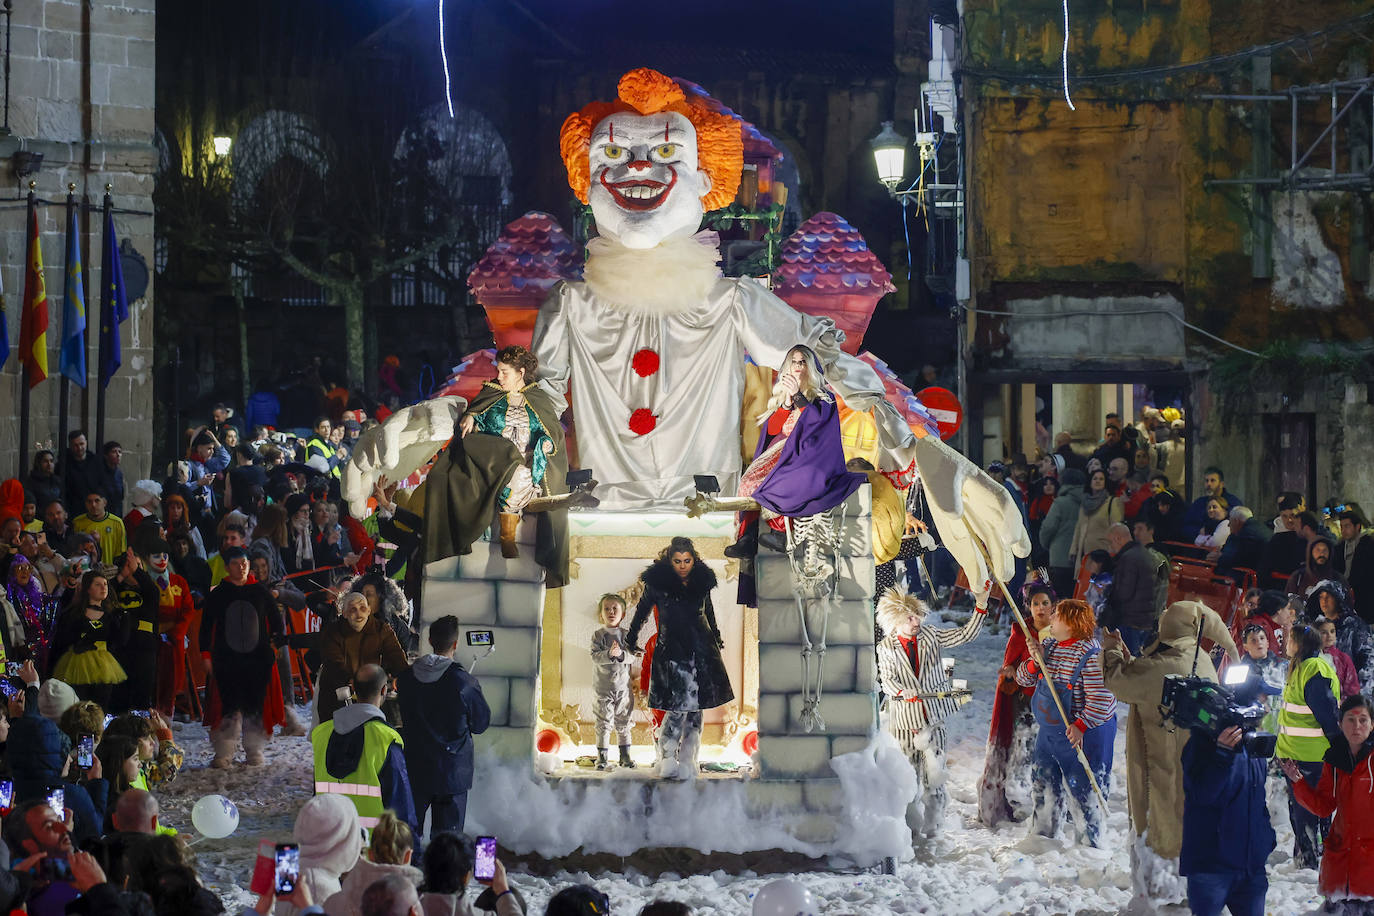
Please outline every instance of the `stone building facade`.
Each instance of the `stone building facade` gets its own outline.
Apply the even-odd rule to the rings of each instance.
[[[1107,0],[1072,4],[1068,39],[1069,105],[1062,79],[1063,23],[1059,4],[1008,5],[990,0],[969,0],[959,6],[961,99],[967,153],[969,296],[967,317],[970,454],[984,464],[1018,451],[1034,451],[1034,400],[1054,401],[1052,433],[1067,429],[1087,449],[1100,439],[1105,410],[1139,411],[1131,391],[1168,392],[1187,412],[1191,483],[1207,464],[1223,465],[1229,486],[1260,514],[1272,515],[1279,490],[1301,490],[1312,504],[1335,498],[1374,500],[1374,481],[1348,450],[1368,439],[1374,304],[1370,252],[1370,106],[1357,101],[1330,134],[1324,132],[1336,107],[1344,107],[1374,64],[1363,34],[1372,14],[1335,0],[1257,6],[1233,0],[1149,3],[1127,10]],[[1325,87],[1289,105],[1304,87]]]
[[[37,197],[52,202],[38,209],[48,303],[49,378],[31,391],[30,442],[65,444],[65,430],[59,430],[59,354],[66,252],[64,203],[69,183],[90,209],[81,223],[90,379],[84,392],[72,385],[69,406],[69,428],[87,428],[93,441],[96,424],[102,224],[100,208],[107,184],[111,186],[117,234],[146,260],[150,280],[144,296],[130,303],[130,319],[122,327],[122,366],[107,388],[105,437],[122,443],[127,484],[149,475],[153,431],[152,336],[154,235],[152,192],[158,156],[154,140],[155,0],[46,0],[13,3],[8,96],[10,133],[0,137],[0,158],[7,187],[0,226],[0,270],[3,274],[10,353],[0,374],[0,475],[26,474],[32,455],[19,456],[20,370],[18,356],[26,251],[24,197],[32,179]],[[41,169],[20,180],[12,165],[19,150],[43,155]]]

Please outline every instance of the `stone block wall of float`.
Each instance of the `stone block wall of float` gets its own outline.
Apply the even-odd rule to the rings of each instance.
[[[875,696],[876,662],[873,619],[874,564],[871,537],[870,487],[864,485],[844,505],[836,599],[832,603],[827,631],[820,712],[827,728],[807,733],[799,721],[802,704],[802,633],[790,563],[784,555],[762,550],[756,561],[759,640],[758,776],[745,787],[751,800],[762,811],[794,810],[799,815],[792,828],[803,841],[824,843],[835,839],[843,795],[829,759],[864,748],[877,727]],[[808,630],[814,646],[819,643],[818,617],[808,618]],[[811,682],[815,684],[818,654],[812,654]]]
[[[424,626],[443,615],[454,614],[461,622],[457,660],[473,671],[473,658],[485,650],[467,646],[467,634],[474,629],[492,629],[496,651],[475,663],[475,672],[491,711],[490,728],[477,739],[479,748],[494,751],[506,758],[528,758],[532,755],[540,652],[541,617],[545,598],[542,569],[533,559],[536,522],[528,518],[519,528],[520,558],[504,559],[497,540],[475,542],[469,554],[432,562],[425,566],[422,606]],[[426,637],[422,651],[429,650]]]

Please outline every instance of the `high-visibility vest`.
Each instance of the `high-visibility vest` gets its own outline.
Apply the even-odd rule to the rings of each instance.
[[[307,441],[307,462],[312,455],[317,452],[328,461],[332,461],[337,450],[332,443],[316,435]],[[336,465],[326,473],[335,478],[341,478],[341,468]]]
[[[1289,677],[1282,693],[1282,703],[1278,716],[1279,732],[1276,750],[1276,756],[1306,762],[1321,761],[1330,744],[1316,717],[1307,704],[1304,693],[1307,682],[1314,677],[1326,677],[1335,698],[1340,696],[1339,680],[1331,661],[1322,654],[1301,662]]]
[[[313,729],[310,737],[314,754],[315,794],[331,793],[344,795],[356,806],[361,826],[369,830],[375,827],[386,806],[381,796],[380,771],[386,761],[389,747],[393,742],[404,747],[401,735],[381,721],[373,720],[364,724],[364,747],[357,768],[350,774],[330,774],[325,765],[326,749],[335,729],[333,720],[322,723]]]

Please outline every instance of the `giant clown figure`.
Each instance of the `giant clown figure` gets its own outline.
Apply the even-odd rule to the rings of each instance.
[[[741,469],[740,426],[747,354],[758,365],[778,366],[792,346],[807,345],[821,362],[826,378],[851,409],[871,411],[879,433],[880,471],[904,487],[919,474],[941,540],[964,569],[983,608],[994,578],[975,539],[982,542],[1002,579],[1012,577],[1014,557],[1029,555],[1029,538],[1006,490],[936,438],[913,432],[884,398],[882,384],[869,365],[840,351],[844,336],[829,320],[802,315],[752,279],[722,277],[716,236],[699,230],[706,211],[730,204],[737,191],[743,164],[741,123],[686,94],[677,82],[651,69],[637,69],[622,76],[615,101],[592,103],[567,118],[560,133],[561,152],[572,191],[592,208],[598,236],[589,242],[583,281],[556,284],[538,315],[531,347],[538,360],[537,381],[561,413],[571,397],[581,467],[593,470],[603,511],[680,511],[698,473],[716,476],[725,494],[735,492]],[[365,497],[378,477],[400,481],[420,467],[450,440],[458,406],[429,401],[400,413],[360,441],[343,480],[345,495]]]
[[[591,103],[565,120],[559,140],[572,191],[591,207],[599,236],[590,242],[583,281],[559,283],[541,309],[533,335],[541,385],[561,403],[571,389],[581,465],[594,469],[604,510],[676,509],[694,492],[693,474],[712,474],[732,493],[740,474],[739,432],[746,354],[760,365],[778,365],[792,346],[803,342],[821,359],[828,380],[851,408],[872,411],[879,433],[881,471],[905,485],[919,472],[929,497],[939,533],[985,601],[992,577],[970,532],[985,544],[1003,579],[1013,574],[1013,556],[1027,556],[1030,542],[1006,491],[935,437],[917,437],[884,398],[882,382],[867,364],[840,351],[843,335],[829,320],[802,315],[750,278],[722,278],[715,234],[698,232],[705,212],[729,204],[736,194],[742,167],[741,123],[687,96],[675,81],[651,69],[637,69],[621,77],[616,101]]]

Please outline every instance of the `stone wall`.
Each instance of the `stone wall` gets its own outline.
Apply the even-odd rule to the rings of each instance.
[[[79,198],[96,208],[82,224],[89,349],[87,363],[92,378],[85,393],[71,386],[69,427],[86,426],[94,437],[95,418],[102,219],[98,209],[108,183],[117,212],[115,230],[146,258],[151,276],[154,250],[151,194],[158,157],[154,145],[154,76],[155,0],[96,0],[90,3],[49,0],[13,5],[9,136],[0,136],[0,157],[8,187],[0,213],[0,272],[3,276],[11,351],[0,374],[0,477],[26,470],[31,456],[18,456],[20,391],[18,347],[23,293],[26,234],[23,201],[29,179],[17,180],[7,162],[18,149],[43,154],[42,170],[32,176],[37,196],[54,203],[39,209],[49,317],[49,379],[32,390],[30,442],[65,441],[65,431],[58,430],[59,400],[58,364],[65,269],[65,196],[70,182]],[[152,441],[152,282],[145,297],[130,304],[130,319],[122,327],[122,367],[108,388],[105,436],[123,444],[126,484],[148,475]]]

